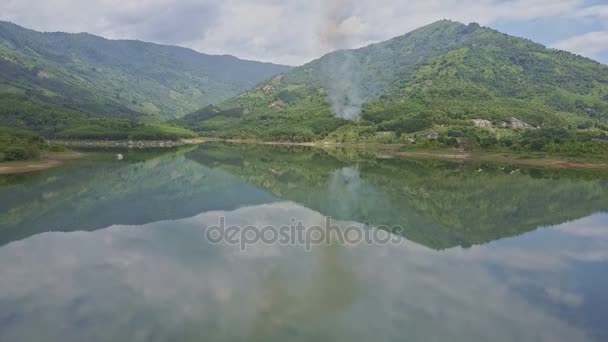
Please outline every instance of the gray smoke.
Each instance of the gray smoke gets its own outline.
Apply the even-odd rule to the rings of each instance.
[[[363,101],[360,90],[361,78],[359,72],[359,63],[353,51],[343,50],[349,46],[353,33],[345,22],[351,17],[352,9],[352,2],[348,0],[327,0],[327,10],[320,36],[323,50],[340,50],[328,55],[322,67],[322,79],[323,85],[327,92],[332,108],[333,114],[338,117],[350,120],[357,120],[360,114]]]

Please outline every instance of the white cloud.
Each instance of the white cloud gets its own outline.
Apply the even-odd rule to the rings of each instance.
[[[580,237],[585,237],[608,241],[608,228],[605,223],[608,222],[608,214],[604,213],[602,214],[596,214],[585,218],[570,222],[564,223],[556,227],[555,229],[567,234]]]
[[[591,32],[587,33],[560,41],[552,45],[553,48],[570,51],[590,58],[596,59],[600,58],[601,54],[608,52],[608,31],[600,31],[598,32]]]
[[[578,294],[569,292],[555,287],[550,288],[546,289],[546,293],[548,297],[558,303],[566,305],[572,307],[580,307],[584,301],[584,297]]]
[[[39,30],[78,32],[84,31],[112,38],[133,38],[192,47],[202,52],[221,54],[227,53],[246,58],[293,64],[305,63],[331,48],[323,44],[323,33],[334,24],[346,38],[347,46],[356,47],[397,36],[434,21],[445,18],[461,21],[466,23],[474,21],[487,25],[499,22],[528,20],[560,16],[605,17],[608,11],[605,6],[585,7],[585,0],[407,0],[256,0],[227,0],[223,1],[203,0],[103,0],[88,2],[77,0],[4,0],[0,5],[0,18]]]
[[[500,338],[505,340],[590,341],[582,329],[571,324],[538,301],[529,300],[511,280],[519,274],[508,269],[501,276],[488,267],[485,257],[462,258],[472,250],[454,250],[438,252],[405,240],[399,245],[359,245],[348,248],[320,245],[307,252],[300,246],[279,245],[265,246],[265,250],[249,250],[242,252],[227,244],[210,245],[204,240],[203,227],[216,224],[219,216],[225,217],[227,224],[263,226],[289,224],[289,217],[297,217],[306,226],[323,225],[324,215],[294,203],[283,202],[242,208],[232,211],[207,212],[192,218],[153,223],[142,226],[116,226],[92,232],[45,233],[3,246],[0,253],[0,317],[8,317],[0,331],[1,340],[27,340],[34,328],[50,340],[70,340],[75,334],[97,340],[132,332],[131,322],[154,322],[138,326],[137,337],[142,340],[176,340],[203,329],[209,339],[242,340],[273,340],[293,338],[295,332],[302,338],[314,336],[321,340],[367,341],[382,337],[398,340],[406,333],[411,340],[465,340],[471,336],[485,341]],[[575,308],[585,301],[584,295],[556,285],[552,274],[537,270],[526,277],[539,282],[523,285],[540,285],[544,296],[559,304]],[[334,222],[342,228],[348,223]],[[365,322],[353,325],[349,322]]]
[[[593,17],[608,18],[608,5],[595,5],[597,6],[593,6],[581,9],[577,14],[579,16],[587,17],[588,16]]]

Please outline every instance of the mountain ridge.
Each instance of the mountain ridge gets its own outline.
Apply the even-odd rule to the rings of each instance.
[[[165,119],[178,117],[197,108],[229,98],[274,75],[290,69],[292,67],[263,62],[242,60],[233,56],[207,55],[188,48],[151,43],[135,40],[111,40],[87,33],[41,32],[31,30],[9,22],[0,22],[0,62],[3,69],[11,70],[15,77],[3,76],[0,83],[31,91],[40,100],[65,106],[95,115],[142,119],[146,117]]]
[[[87,32],[84,31],[80,32],[54,31],[39,31],[25,27],[10,21],[0,20],[0,25],[9,25],[24,30],[36,33],[45,34],[72,35],[79,35],[91,37],[106,41],[113,42],[140,43],[154,45],[161,47],[176,48],[187,50],[189,50],[198,54],[202,54],[211,57],[227,57],[239,60],[245,62],[255,62],[253,63],[272,65],[292,68],[295,66],[265,61],[257,61],[257,60],[241,58],[231,54],[213,54],[200,51],[189,47],[149,41],[139,39],[121,38],[108,38],[100,35]]]
[[[265,140],[309,141],[326,139],[343,142],[372,142],[409,143],[413,141],[428,145],[471,146],[485,147],[503,144],[527,149],[532,147],[532,140],[544,140],[535,147],[570,142],[588,142],[605,138],[608,125],[608,67],[596,61],[567,52],[551,49],[527,39],[518,38],[472,23],[468,25],[445,20],[436,22],[395,38],[357,49],[336,51],[260,84],[249,92],[190,114],[180,120],[180,124],[195,130],[201,134],[229,138],[253,138]],[[541,129],[541,133],[503,128],[516,120]],[[341,115],[341,109],[348,113],[355,111],[357,120],[343,120],[350,115]],[[488,121],[487,127],[476,127],[474,120]],[[557,129],[560,133],[544,132],[545,128]],[[432,139],[419,139],[428,135]]]

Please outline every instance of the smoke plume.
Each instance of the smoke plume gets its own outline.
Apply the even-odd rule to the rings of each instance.
[[[353,9],[351,0],[327,0],[326,5],[326,11],[320,35],[321,48],[325,51],[339,50],[327,56],[322,67],[322,80],[330,101],[333,113],[337,117],[352,120],[357,120],[360,114],[363,101],[360,90],[360,84],[359,63],[353,51],[347,50],[340,50],[348,47],[353,36],[352,25],[349,25]]]

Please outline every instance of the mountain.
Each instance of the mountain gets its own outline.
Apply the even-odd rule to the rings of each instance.
[[[166,46],[138,41],[110,40],[84,33],[74,34],[56,32],[44,33],[33,31],[8,22],[0,22],[0,97],[19,97],[20,101],[32,101],[36,103],[64,108],[98,117],[149,120],[177,118],[208,104],[214,104],[243,92],[262,81],[280,73],[288,71],[290,67],[265,63],[241,60],[232,56],[211,56],[181,47]]]
[[[510,36],[474,23],[469,25],[443,20],[418,29],[403,36],[355,50],[336,51],[261,84],[247,93],[187,115],[178,122],[205,135],[297,141],[318,140],[409,143],[426,146],[442,145],[455,146],[499,146],[532,149],[557,149],[566,142],[570,149],[598,149],[596,142],[605,140],[608,129],[608,67],[592,60],[566,52],[550,49],[528,40]]]

